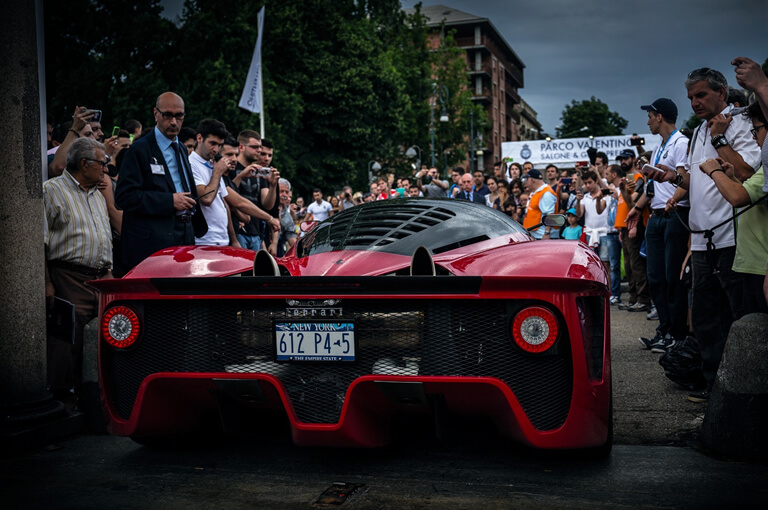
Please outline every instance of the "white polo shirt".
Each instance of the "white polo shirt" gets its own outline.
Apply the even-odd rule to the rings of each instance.
[[[208,232],[201,238],[195,238],[195,245],[211,245],[228,246],[230,242],[227,229],[228,225],[229,217],[224,200],[228,193],[223,179],[221,179],[219,185],[217,193],[211,205],[207,206],[198,201],[198,205],[203,213],[208,225]],[[200,185],[205,186],[209,184],[213,171],[213,165],[205,160],[194,151],[189,155],[189,160],[196,185]]]
[[[687,160],[688,138],[677,129],[669,138],[666,144],[662,143],[655,148],[651,157],[650,164],[653,165],[661,164],[673,169],[680,167],[686,167]],[[668,200],[672,197],[677,187],[670,183],[664,183],[654,182],[654,196],[651,201],[651,209],[665,209]],[[687,198],[678,202],[678,206],[689,207],[690,203]]]
[[[733,217],[733,207],[725,200],[712,179],[699,168],[700,163],[718,157],[718,153],[711,143],[711,133],[704,120],[694,134],[695,138],[686,165],[686,169],[690,175],[689,193],[691,205],[689,224],[691,230],[704,230],[715,226]],[[744,115],[735,115],[724,134],[731,147],[742,156],[744,162],[753,168],[757,168],[760,162],[760,148],[753,139],[750,132],[752,124]],[[713,243],[717,249],[735,246],[735,233],[732,220],[714,231]],[[691,251],[706,251],[707,242],[703,234],[691,234]],[[729,113],[734,106],[730,105],[720,113]]]
[[[328,202],[323,199],[319,205],[315,200],[307,208],[307,212],[312,214],[314,221],[318,222],[323,221],[329,217],[330,213],[333,209],[332,205]]]

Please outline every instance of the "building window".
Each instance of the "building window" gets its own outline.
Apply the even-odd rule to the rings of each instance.
[[[477,45],[481,45],[482,43],[481,34],[481,30],[480,26],[475,26],[474,29],[474,36],[475,40],[474,44]]]

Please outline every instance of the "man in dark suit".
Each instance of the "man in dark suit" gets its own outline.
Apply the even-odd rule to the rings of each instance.
[[[474,182],[472,174],[466,173],[460,177],[459,184],[461,189],[456,196],[456,198],[466,200],[477,203],[486,204],[485,198],[480,193],[473,191],[473,186]]]
[[[195,235],[202,237],[208,229],[205,220],[196,204],[197,192],[185,148],[178,143],[177,136],[182,126],[185,114],[183,99],[175,93],[167,92],[158,96],[154,112],[156,126],[152,132],[136,140],[127,151],[123,160],[115,194],[116,204],[123,210],[122,237],[122,258],[127,267],[133,268],[140,262],[157,251],[172,246],[195,245]]]

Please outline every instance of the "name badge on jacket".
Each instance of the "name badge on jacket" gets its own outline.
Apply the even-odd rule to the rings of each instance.
[[[157,175],[164,175],[165,173],[163,165],[155,164],[150,164],[150,166],[152,174]]]

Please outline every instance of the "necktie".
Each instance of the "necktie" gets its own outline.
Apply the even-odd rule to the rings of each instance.
[[[465,192],[465,198],[466,200],[470,200],[470,196],[468,192]]]
[[[171,145],[173,147],[177,165],[177,168],[182,186],[185,192],[189,192],[190,190],[187,182],[186,177],[185,167],[182,162],[182,157],[180,152],[180,148],[178,142],[174,141]]]

